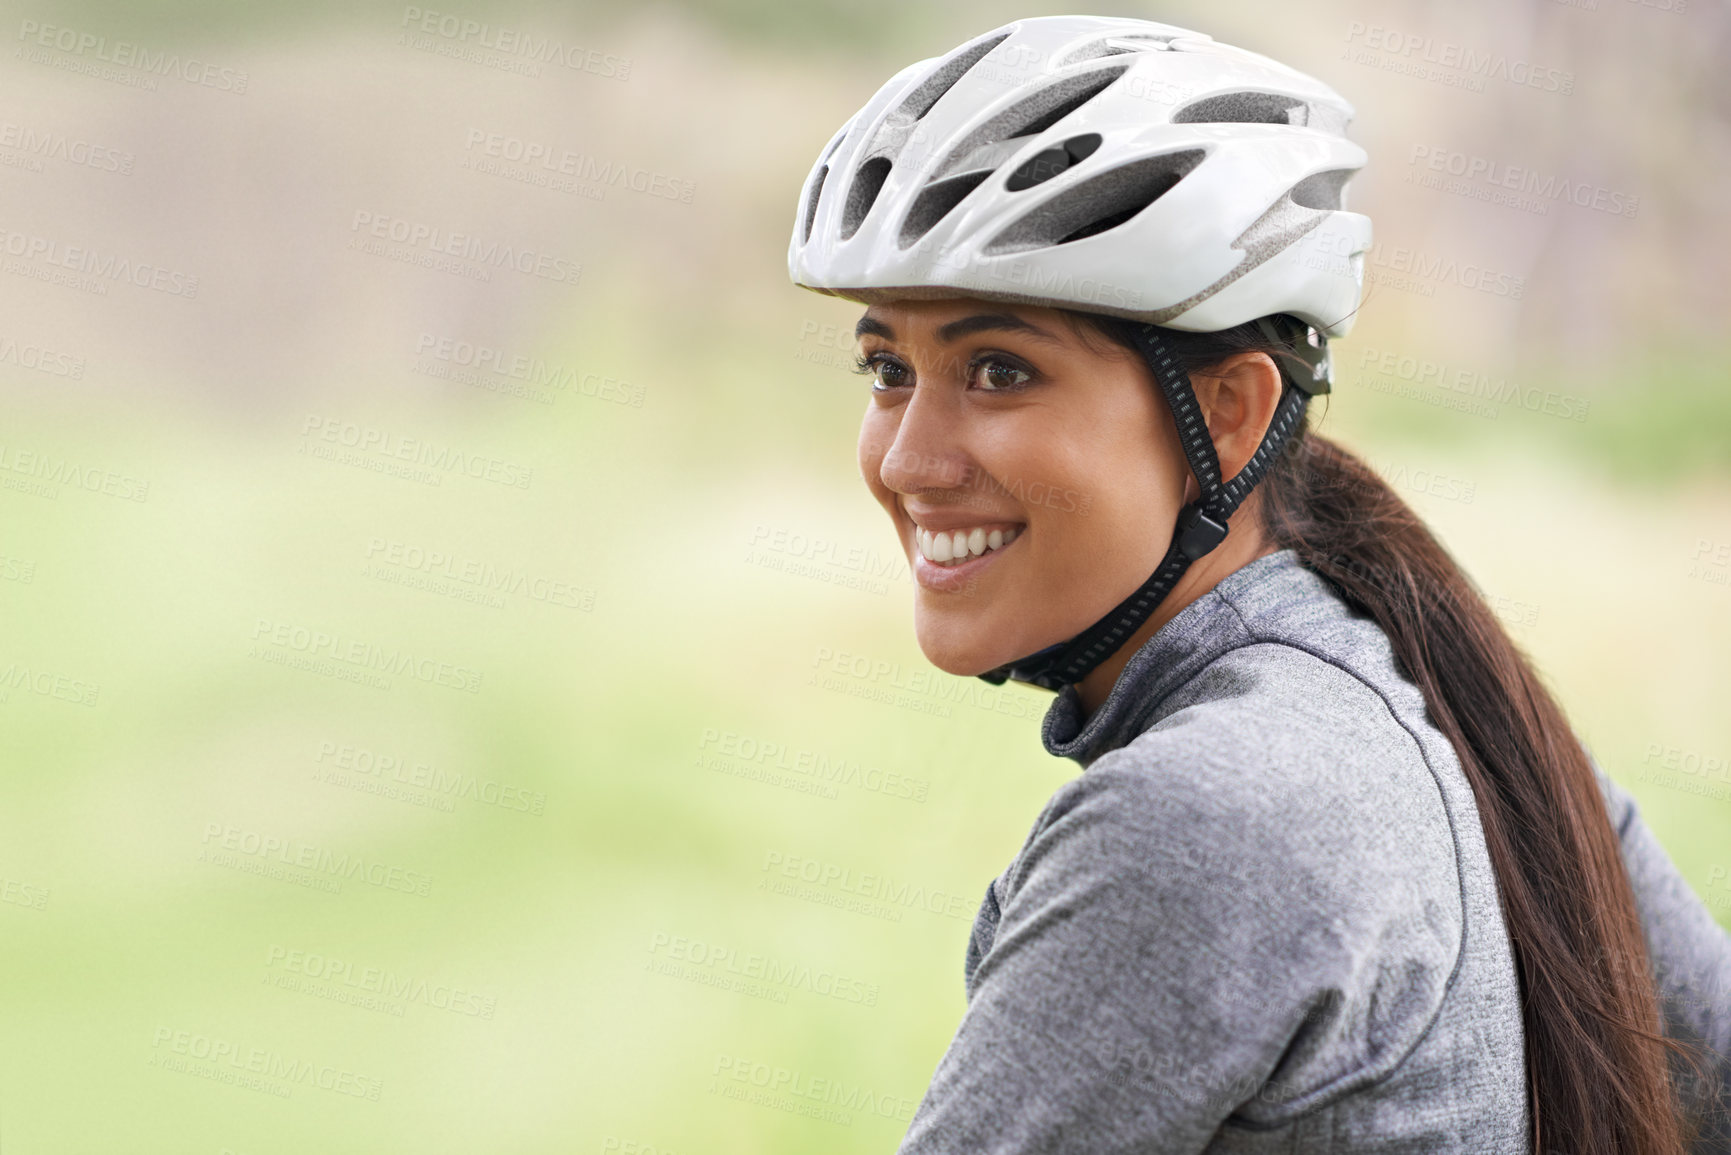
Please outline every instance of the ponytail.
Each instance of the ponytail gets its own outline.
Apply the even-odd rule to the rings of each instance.
[[[1669,1056],[1695,1063],[1684,1047],[1664,1036],[1646,943],[1618,842],[1586,752],[1559,706],[1463,571],[1405,501],[1360,458],[1310,429],[1308,413],[1258,487],[1264,533],[1277,548],[1290,548],[1352,608],[1374,619],[1389,638],[1399,669],[1422,690],[1430,721],[1447,736],[1473,790],[1519,976],[1535,1152],[1544,1155],[1683,1155],[1698,1120],[1687,1122],[1670,1086]],[[1236,352],[1263,351],[1278,360],[1291,354],[1251,323],[1217,333],[1161,332],[1189,372],[1200,373]],[[1084,334],[1089,327],[1133,350],[1119,319],[1067,311]]]

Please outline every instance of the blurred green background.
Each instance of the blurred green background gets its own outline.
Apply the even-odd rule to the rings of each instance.
[[[844,371],[856,307],[790,287],[784,258],[797,190],[818,148],[891,72],[1007,20],[1064,6],[799,3],[358,5],[354,3],[5,3],[6,65],[0,78],[0,775],[1,999],[0,1152],[860,1152],[893,1150],[963,1009],[962,956],[975,905],[1074,764],[1045,756],[1037,732],[1047,695],[937,675],[913,644],[907,568],[853,461],[865,384]],[[1198,28],[1320,75],[1354,100],[1372,163],[1351,193],[1377,223],[1372,287],[1320,428],[1361,450],[1439,530],[1721,922],[1731,925],[1731,402],[1720,349],[1727,310],[1728,16],[1723,4],[1228,2],[1096,6]],[[1556,202],[1538,214],[1416,184],[1418,148],[1490,158],[1639,198],[1632,218]],[[860,1093],[845,1118],[812,1118],[730,1095],[758,1065]],[[1567,93],[1416,66],[1445,43],[1569,75]],[[578,157],[567,177],[508,159],[530,145]],[[522,34],[559,45],[573,68],[496,47]],[[1522,407],[1549,389],[1579,421]],[[529,272],[476,257],[505,247]]]

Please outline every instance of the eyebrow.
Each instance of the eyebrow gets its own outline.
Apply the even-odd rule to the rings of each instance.
[[[972,315],[947,323],[936,330],[938,342],[947,344],[973,333],[988,331],[1024,332],[1055,343],[1059,340],[1046,330],[1012,314],[1006,313],[986,313]],[[893,330],[880,320],[867,314],[862,316],[856,326],[856,338],[869,334],[893,340]]]
[[[855,333],[856,339],[869,334],[893,340],[895,335],[888,325],[868,314],[863,314],[856,325]]]

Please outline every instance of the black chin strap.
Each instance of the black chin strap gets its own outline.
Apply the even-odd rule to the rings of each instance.
[[[1122,646],[1161,602],[1192,563],[1207,554],[1226,538],[1228,518],[1259,481],[1303,417],[1310,394],[1287,382],[1265,436],[1250,460],[1231,480],[1222,484],[1218,458],[1189,378],[1152,325],[1137,325],[1132,331],[1173,413],[1183,450],[1200,485],[1201,497],[1181,509],[1170,548],[1152,575],[1130,596],[1079,635],[977,676],[995,686],[1012,679],[1054,690],[1079,681]]]

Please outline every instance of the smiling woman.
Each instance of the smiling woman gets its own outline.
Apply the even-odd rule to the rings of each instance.
[[[1110,591],[1135,588],[1157,566],[1166,547],[1154,534],[1123,533],[1125,525],[1173,525],[1182,506],[1200,496],[1198,483],[1185,462],[1172,413],[1150,386],[1148,367],[1123,349],[1100,349],[1076,316],[1058,309],[1000,305],[962,299],[879,304],[866,312],[858,326],[864,350],[859,367],[873,375],[873,396],[861,429],[859,464],[873,494],[895,523],[916,577],[916,628],[922,650],[941,670],[965,675],[1000,666],[1059,637],[1072,638],[1113,607]],[[1266,353],[1246,353],[1192,378],[1224,472],[1235,475],[1253,455],[1281,394],[1281,374]],[[1083,702],[1091,709],[1102,701],[1130,653],[1197,593],[1272,548],[1250,520],[1194,565],[1130,641],[1078,682]]]
[[[1345,208],[1345,184],[1366,158],[1344,135],[1353,110],[1318,80],[1190,31],[1136,20],[1054,16],[1007,25],[893,77],[822,151],[801,197],[788,257],[796,284],[862,302],[859,369],[872,379],[858,450],[862,476],[892,523],[916,575],[915,626],[922,652],[944,671],[1053,690],[1042,741],[1086,770],[1053,794],[1012,863],[987,887],[967,949],[967,1010],[909,1129],[902,1152],[1547,1152],[1662,1155],[1731,1150],[1731,942],[1674,870],[1627,795],[1604,774],[1466,575],[1405,503],[1355,455],[1309,429],[1308,401],[1331,390],[1329,340],[1347,335],[1358,306],[1370,222]]]

